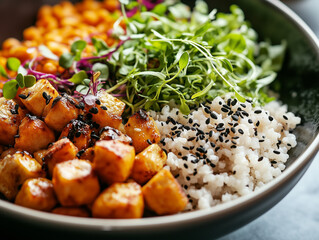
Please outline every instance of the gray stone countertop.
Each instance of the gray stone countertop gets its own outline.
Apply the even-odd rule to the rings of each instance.
[[[287,196],[278,204],[266,213],[254,221],[238,230],[219,239],[220,240],[242,240],[246,239],[271,240],[319,240],[319,153],[303,177]],[[287,0],[283,2],[295,11],[312,29],[319,38],[319,0]]]

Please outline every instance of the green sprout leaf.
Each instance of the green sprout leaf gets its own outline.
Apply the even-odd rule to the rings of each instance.
[[[189,62],[189,56],[188,52],[184,52],[181,56],[179,60],[179,63],[180,71],[187,67],[187,66]]]
[[[88,78],[87,73],[83,70],[73,75],[71,79],[68,80],[72,82],[74,82],[72,83],[79,85],[77,84],[82,84],[84,79]]]
[[[100,79],[108,79],[109,75],[109,69],[107,65],[105,64],[99,63],[95,63],[92,68],[92,69],[94,72],[98,72],[99,70],[100,74],[101,72]]]
[[[25,87],[24,76],[20,73],[19,73],[16,78],[16,80],[18,83],[20,88],[24,88]]]
[[[18,72],[19,67],[21,64],[20,60],[14,57],[11,57],[7,59],[7,67],[8,69],[16,72],[17,70]]]
[[[71,67],[75,58],[72,54],[68,53],[63,53],[60,57],[59,61],[59,65],[64,68],[67,69]]]
[[[78,40],[74,42],[71,46],[71,52],[74,56],[75,57],[74,59],[75,61],[79,61],[81,58],[82,51],[84,50],[87,44],[87,42],[83,40]]]
[[[9,78],[6,71],[3,66],[0,65],[0,74],[2,77]]]
[[[103,40],[96,38],[92,38],[91,41],[92,39],[92,43],[97,53],[102,53],[100,52],[106,51],[110,48],[108,46]]]
[[[15,98],[19,86],[17,81],[15,80],[11,80],[7,82],[6,82],[3,87],[3,96],[7,99],[11,99]]]
[[[25,87],[26,87],[28,88],[33,86],[36,82],[36,78],[32,75],[28,75],[24,76],[24,81]]]

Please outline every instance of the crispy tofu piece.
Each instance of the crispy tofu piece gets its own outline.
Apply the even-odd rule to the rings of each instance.
[[[78,103],[76,100],[69,96],[65,94],[63,96],[59,96],[54,99],[51,106],[47,106],[44,111],[45,118],[44,120],[48,126],[56,131],[61,132],[66,125],[72,120],[77,118],[78,114],[80,113],[80,109],[76,107]]]
[[[23,98],[19,97],[21,101],[27,109],[33,114],[39,117],[41,117],[45,107],[51,105],[53,101],[59,94],[56,89],[52,86],[48,80],[42,79],[38,81],[37,80],[36,84],[29,88],[24,88],[20,93],[20,97],[22,93],[23,97],[24,96]]]
[[[92,208],[92,216],[96,218],[132,218],[142,218],[144,209],[144,204],[142,192],[140,185],[134,182],[128,183],[114,183],[108,188],[103,191],[94,202]]]
[[[99,141],[95,144],[94,149],[94,158],[93,160],[94,168],[102,182],[109,184],[117,182],[124,182],[129,176],[134,163],[135,151],[133,147],[123,143],[116,140],[111,140],[109,141]]]
[[[41,120],[33,116],[27,115],[26,116],[22,121],[20,126],[19,127],[19,135],[15,140],[15,148],[22,149],[31,153],[35,152],[42,149],[46,149],[49,144],[55,141],[55,135],[53,131]]]
[[[78,217],[90,217],[90,214],[88,210],[84,208],[80,207],[58,207],[54,209],[53,208],[52,213],[63,215]]]
[[[34,209],[42,211],[51,211],[57,204],[57,200],[54,191],[52,182],[48,179],[44,178],[33,178],[25,181],[22,186],[21,190],[18,193],[15,200],[15,204]]]
[[[161,170],[166,162],[167,158],[167,157],[164,151],[156,144],[152,144],[138,154],[137,154],[135,158],[131,176],[137,183],[142,184],[146,183],[149,180],[157,173]]]
[[[141,152],[143,150],[151,144],[158,143],[160,140],[160,134],[155,122],[153,118],[148,115],[145,111],[141,110],[137,111],[133,116],[131,116],[125,126],[125,131],[128,136],[132,138],[133,142],[133,145],[137,153]]]
[[[62,206],[69,207],[75,207],[83,205],[92,203],[100,192],[100,187],[98,179],[94,172],[92,165],[89,161],[83,160],[79,160],[75,159],[70,161],[63,162],[56,165],[53,171],[53,176],[52,180],[55,192],[59,201]]]
[[[4,159],[0,161],[0,192],[9,200],[13,200],[16,196],[19,190],[19,186],[27,179],[30,178],[43,177],[44,173],[40,164],[27,153],[25,152],[17,152],[12,155],[7,155]]]
[[[91,134],[92,131],[90,126],[84,122],[79,120],[73,120],[69,123],[68,123],[61,133],[60,138],[66,137],[72,141],[76,147],[80,150],[88,148],[89,144],[90,144]]]
[[[90,160],[88,161],[93,162],[94,156],[94,148],[92,147],[88,148],[85,150],[81,150],[85,152],[81,153],[79,158],[85,160]]]
[[[8,155],[12,155],[18,151],[20,151],[14,148],[10,148],[6,150],[1,154],[0,159],[2,159]]]
[[[43,164],[43,159],[45,155],[48,150],[46,149],[42,149],[44,150],[40,150],[38,151],[33,153],[33,155],[36,161],[40,163],[39,164],[43,165],[41,164]]]
[[[125,107],[125,103],[105,92],[101,91],[102,92],[99,92],[97,96],[99,100],[97,101],[92,105],[86,105],[85,109],[87,113],[92,115],[92,121],[97,123],[98,124],[102,127],[108,126],[118,129],[122,122],[122,117],[121,117]]]
[[[25,116],[25,110],[21,109],[17,104],[16,102],[12,100],[8,100],[3,97],[1,98],[0,99],[0,144],[7,145],[14,145],[15,137],[17,135],[20,123]]]
[[[52,173],[54,168],[56,164],[70,160],[71,160],[75,159],[77,154],[78,150],[70,140],[66,138],[63,138],[54,143],[53,144],[47,151],[44,155],[43,159],[46,164],[48,168],[49,175],[52,176]]]
[[[125,144],[132,145],[133,143],[131,138],[120,131],[111,127],[108,127],[108,126],[101,129],[100,134],[100,140],[117,140]]]
[[[188,202],[188,200],[180,185],[169,171],[165,169],[163,169],[158,173],[148,182],[144,185],[142,189],[144,198],[147,206],[152,210],[159,215],[174,214],[184,210]]]

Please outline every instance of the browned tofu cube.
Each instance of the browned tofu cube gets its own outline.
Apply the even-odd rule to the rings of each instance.
[[[25,111],[21,109],[17,103],[12,100],[8,100],[2,97],[1,99],[0,97],[0,144],[7,145],[12,145],[14,144],[15,136],[17,135],[19,126],[21,122],[25,115]]]
[[[112,185],[108,188],[103,191],[94,202],[92,208],[92,216],[98,218],[114,218],[118,219],[121,218],[125,219],[130,218],[142,218],[144,209],[144,204],[142,192],[140,185],[134,182],[129,183],[116,183]]]
[[[48,126],[56,131],[61,132],[66,125],[72,120],[77,118],[77,117],[80,112],[80,110],[76,107],[78,102],[71,97],[65,94],[63,96],[59,96],[54,99],[51,106],[47,106],[44,111],[45,117],[44,121]]]
[[[12,155],[18,151],[20,150],[14,148],[10,148],[6,150],[1,154],[0,159],[2,159],[8,155]]]
[[[174,214],[184,210],[188,202],[188,200],[183,190],[179,184],[168,170],[163,169],[153,177],[149,182],[144,185],[142,189],[144,198],[147,206],[152,210],[159,215]]]
[[[21,92],[20,96],[23,95],[20,99],[26,108],[33,114],[39,117],[42,116],[45,107],[51,105],[53,100],[54,99],[59,95],[56,89],[52,86],[48,80],[42,79],[38,81],[37,80],[36,84],[29,88],[24,88]]]
[[[92,203],[100,192],[100,187],[98,179],[93,170],[93,168],[90,162],[85,160],[79,160],[75,159],[70,161],[63,162],[56,165],[53,171],[53,176],[52,180],[54,187],[55,192],[59,201],[62,206],[69,207],[75,207],[83,205]]]
[[[43,156],[43,160],[46,164],[48,168],[49,175],[52,176],[52,173],[54,168],[56,164],[70,160],[71,160],[75,159],[77,154],[78,150],[70,140],[66,138],[63,138],[54,143],[47,151]]]
[[[118,129],[122,122],[122,117],[121,117],[125,107],[125,103],[105,92],[102,91],[97,94],[99,100],[98,100],[92,105],[86,105],[86,109],[85,107],[87,113],[92,115],[92,120],[98,124],[102,127],[108,126]]]
[[[138,154],[137,154],[135,158],[131,176],[134,180],[140,184],[144,184],[145,183],[149,180],[157,173],[161,170],[166,162],[167,157],[164,151],[156,144],[152,144]]]
[[[43,165],[41,164],[43,164],[43,159],[45,155],[48,150],[46,149],[42,150],[40,150],[36,152],[33,153],[33,155],[36,161],[40,163],[39,164]]]
[[[95,148],[91,147],[85,150],[83,150],[78,153],[81,156],[79,157],[80,159],[89,160],[91,162],[93,162],[94,156],[94,149]]]
[[[101,129],[100,134],[100,140],[117,140],[125,144],[133,145],[132,144],[132,140],[131,138],[120,131],[111,127],[108,127],[108,126]]]
[[[91,134],[92,131],[89,125],[82,121],[78,120],[72,120],[63,130],[60,136],[60,139],[64,137],[66,137],[72,141],[76,147],[80,150],[88,148],[89,144],[90,144]]]
[[[135,151],[133,147],[123,143],[116,140],[112,140],[108,141],[98,141],[94,147],[94,158],[93,160],[94,168],[98,174],[98,175],[102,182],[110,184],[117,182],[124,182],[129,176],[131,174],[131,170],[134,162]]]
[[[78,217],[90,217],[90,214],[88,210],[84,208],[80,207],[58,207],[54,209],[53,208],[52,213],[53,213],[61,215],[64,215]]]
[[[13,200],[19,191],[19,187],[26,179],[30,178],[43,177],[44,173],[40,164],[27,153],[25,152],[18,152],[12,155],[8,155],[0,161],[0,192],[9,200]]]
[[[15,142],[15,148],[22,149],[32,153],[42,149],[46,149],[49,144],[55,141],[55,135],[53,131],[41,120],[33,116],[27,115],[22,121],[20,126],[19,127],[19,135],[16,137]]]
[[[16,196],[15,203],[22,206],[42,211],[51,211],[57,204],[57,200],[54,191],[52,182],[48,179],[44,178],[33,178],[25,181],[23,184],[21,189]]]
[[[141,152],[143,150],[151,144],[158,143],[160,140],[160,134],[155,122],[152,117],[149,116],[145,111],[141,110],[137,111],[134,115],[130,117],[126,125],[125,126],[125,131],[128,136],[132,138],[133,142],[133,145],[137,153]]]

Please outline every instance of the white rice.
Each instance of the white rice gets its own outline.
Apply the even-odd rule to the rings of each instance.
[[[287,151],[297,145],[296,138],[291,132],[300,122],[300,118],[287,111],[287,107],[275,101],[270,103],[263,107],[254,107],[248,101],[243,104],[235,101],[228,96],[223,98],[219,97],[195,110],[187,118],[176,108],[164,107],[160,113],[150,112],[156,121],[162,136],[161,146],[168,152],[167,166],[185,190],[189,200],[187,210],[208,208],[231,200],[247,194],[259,188],[281,174],[285,167],[285,163],[289,157]]]

